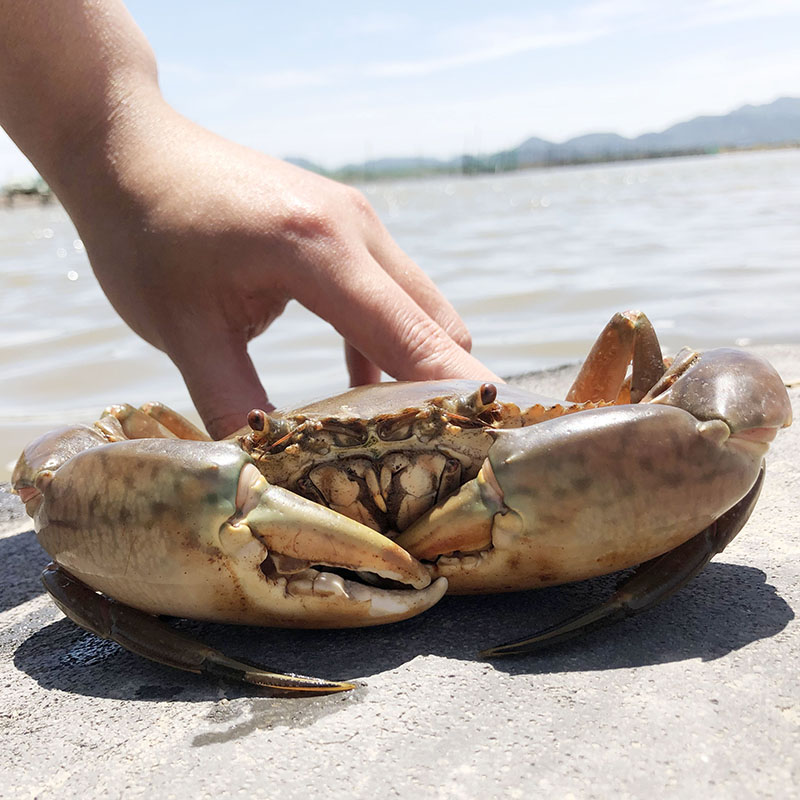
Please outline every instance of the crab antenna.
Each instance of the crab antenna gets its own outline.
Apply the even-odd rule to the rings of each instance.
[[[590,631],[601,628],[654,607],[679,590],[700,573],[710,560],[724,549],[743,527],[754,508],[762,487],[765,469],[763,463],[759,475],[747,495],[711,525],[680,546],[638,566],[630,577],[622,583],[610,598],[596,607],[580,613],[535,634],[481,651],[480,656],[485,658],[533,653]]]

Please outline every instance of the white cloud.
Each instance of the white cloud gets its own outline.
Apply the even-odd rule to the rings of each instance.
[[[602,22],[622,29],[632,27],[643,28],[674,29],[731,23],[745,20],[781,16],[795,16],[800,14],[800,5],[794,0],[717,0],[671,0],[667,2],[652,2],[644,3],[633,0],[602,0],[578,8],[575,13],[575,20],[585,23]]]
[[[800,5],[794,0],[760,0],[756,3],[751,0],[707,0],[700,3],[684,3],[684,12],[686,16],[688,25],[696,26],[726,23],[769,17],[800,15]]]
[[[494,16],[443,29],[435,37],[438,51],[444,51],[444,55],[427,58],[374,62],[367,65],[363,73],[376,78],[394,78],[417,77],[503,59],[525,52],[578,45],[623,31],[639,30],[647,32],[684,29],[786,15],[800,15],[800,4],[795,0],[764,0],[755,4],[750,0],[675,0],[669,3],[642,4],[633,0],[600,0],[559,16],[548,14],[531,17]],[[351,71],[338,68],[339,79],[349,80]]]
[[[471,49],[441,57],[406,61],[378,62],[368,65],[365,70],[367,74],[376,77],[390,77],[395,78],[426,75],[438,72],[506,58],[520,53],[547,48],[554,48],[581,44],[604,35],[605,31],[600,29],[581,31],[568,31],[525,35],[508,38],[499,43],[477,49]]]

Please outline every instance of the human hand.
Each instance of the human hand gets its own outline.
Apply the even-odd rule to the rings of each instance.
[[[348,370],[353,384],[376,381],[382,369],[399,380],[456,377],[496,380],[495,376],[469,354],[470,338],[460,318],[423,272],[398,247],[359,192],[218,137],[183,118],[164,101],[159,90],[155,58],[141,32],[118,0],[66,0],[52,5],[0,0],[0,121],[45,177],[75,222],[101,285],[116,309],[136,332],[170,356],[182,373],[199,412],[212,436],[220,437],[243,425],[248,410],[271,407],[247,351],[247,342],[267,328],[292,297],[334,326],[345,339]]]
[[[76,221],[96,275],[115,308],[137,333],[170,356],[182,373],[197,408],[212,436],[221,437],[242,426],[250,408],[272,408],[246,349],[248,341],[268,328],[292,297],[333,325],[345,340],[346,359],[352,385],[377,381],[381,370],[398,379],[413,380],[452,377],[498,380],[493,374],[469,354],[470,336],[458,315],[419,267],[398,247],[363,196],[351,188],[219,138],[179,116],[167,106],[159,108],[156,130],[130,135],[121,150],[127,154],[118,167],[114,187],[93,198],[84,197]]]

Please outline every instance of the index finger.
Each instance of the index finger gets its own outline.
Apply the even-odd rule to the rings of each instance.
[[[332,324],[341,335],[373,363],[398,380],[424,380],[448,377],[499,381],[498,377],[453,340],[447,332],[365,251],[349,256],[348,268],[336,277],[323,282],[303,281],[295,287],[295,297],[309,309]]]

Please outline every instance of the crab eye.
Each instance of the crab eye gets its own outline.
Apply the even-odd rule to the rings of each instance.
[[[262,409],[253,409],[248,413],[247,420],[248,424],[251,429],[256,432],[260,432],[264,431],[267,424],[267,415]]]

